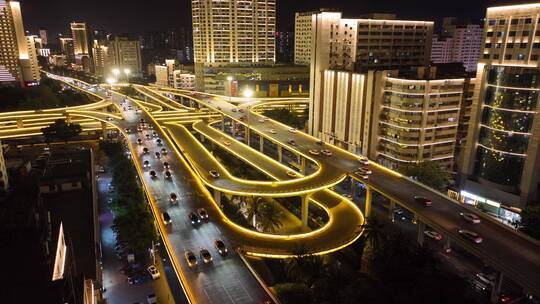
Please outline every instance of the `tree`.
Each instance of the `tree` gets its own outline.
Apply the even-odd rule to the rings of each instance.
[[[519,224],[520,228],[519,229],[523,232],[536,239],[540,239],[540,204],[536,204],[532,205],[527,205],[523,210],[521,214],[521,220]]]
[[[286,283],[284,284],[277,284],[274,288],[280,300],[284,304],[299,304],[297,303],[307,304],[314,303],[314,299],[312,290],[303,284],[293,283]]]
[[[436,162],[430,161],[422,161],[424,162],[410,164],[400,169],[400,172],[408,176],[412,177],[416,179],[420,182],[426,185],[439,191],[444,192],[451,181],[451,178],[447,171],[443,170]]]
[[[303,245],[298,245],[292,251],[293,257],[286,260],[285,271],[288,277],[295,282],[299,283],[303,283],[310,287],[322,277],[326,271],[326,265],[321,256],[309,254]]]
[[[69,125],[66,121],[62,119],[57,119],[53,124],[47,127],[41,129],[46,142],[49,143],[56,140],[64,141],[66,142],[76,136],[80,134],[82,130],[80,125],[70,123]]]
[[[267,201],[260,197],[255,198],[250,198],[246,199],[246,214],[248,222],[258,229],[259,229],[265,232],[274,232],[282,226],[282,217],[283,213],[279,208],[274,201]]]
[[[366,244],[364,248],[364,253],[369,253],[365,256],[372,259],[379,253],[381,249],[382,243],[385,239],[385,235],[383,231],[385,224],[378,219],[375,215],[371,214],[366,220],[362,227],[364,230],[362,235],[365,240]]]

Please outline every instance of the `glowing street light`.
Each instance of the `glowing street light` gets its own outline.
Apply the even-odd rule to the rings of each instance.
[[[131,72],[132,71],[128,68],[125,68],[124,70],[124,74],[125,72],[127,82],[129,83],[129,75]]]
[[[232,98],[232,81],[234,80],[233,76],[229,76],[231,75],[227,76],[227,78],[226,78],[229,83],[229,101],[231,104]]]
[[[251,89],[247,88],[243,91],[243,94],[245,98],[250,98],[252,97],[254,93]]]
[[[111,91],[113,88],[113,84],[117,82],[115,78],[110,77],[106,79],[106,82],[110,85]]]
[[[116,81],[118,81],[118,77],[120,73],[120,70],[118,68],[114,68],[113,70],[112,68],[112,73],[114,74]]]

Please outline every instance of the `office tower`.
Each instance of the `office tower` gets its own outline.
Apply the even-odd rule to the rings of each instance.
[[[285,31],[283,32],[276,32],[276,61],[280,63],[293,63],[294,59],[294,33]]]
[[[17,1],[7,1],[1,0],[0,3],[0,68],[0,82],[5,83],[14,83],[22,85],[32,85],[38,80],[36,68],[30,57],[28,47],[28,42],[25,34],[20,3]]]
[[[319,106],[323,103],[322,91],[318,90],[323,84],[322,79],[325,71],[330,69],[361,72],[373,69],[393,69],[402,67],[419,65],[423,66],[429,64],[433,26],[433,22],[396,20],[394,15],[380,14],[371,15],[361,19],[342,19],[340,12],[319,12],[312,15],[312,27],[310,64],[310,94],[309,133],[317,137],[321,118]]]
[[[41,78],[40,79],[39,67],[37,58],[38,54],[37,47],[41,45],[41,39],[36,36],[26,36],[27,47],[28,51],[28,61],[30,65],[30,69],[31,77],[29,74],[30,80],[33,84],[37,84],[37,83]]]
[[[87,24],[83,22],[72,22],[70,25],[72,36],[74,49],[75,61],[77,68],[82,70],[88,73],[92,70],[92,64],[90,56],[91,55],[89,35],[88,31]]]
[[[492,213],[504,218],[512,217],[514,208],[522,209],[530,202],[538,202],[540,185],[540,120],[538,116],[540,109],[539,95],[540,91],[540,70],[539,66],[540,46],[540,32],[537,28],[539,23],[540,3],[495,7],[488,8],[484,26],[483,45],[477,71],[477,80],[471,112],[469,131],[463,164],[461,168],[461,191],[462,199],[465,203],[474,204]]]
[[[59,38],[60,44],[60,49],[62,54],[66,56],[66,65],[70,65],[75,63],[75,54],[74,43],[72,38]]]
[[[240,1],[234,0],[192,0],[193,37],[194,47],[194,57],[198,88],[204,91],[204,67],[223,66],[229,64],[242,64],[271,63],[275,62],[275,0]]]
[[[113,69],[118,69],[123,77],[129,76],[140,77],[142,76],[142,68],[140,48],[140,43],[139,38],[135,39],[117,36],[109,40],[99,40],[95,39],[93,45],[93,59],[95,70],[95,74],[98,76],[106,76],[111,75]],[[128,75],[126,75],[125,71],[129,71]]]
[[[43,46],[47,46],[49,42],[48,37],[48,30],[46,29],[40,29],[39,32],[39,36],[43,44]]]
[[[95,71],[95,75],[101,77],[108,76],[106,75],[112,73],[111,69],[115,66],[114,63],[114,52],[113,48],[109,46],[109,42],[105,40],[99,40],[95,39],[93,42],[92,52],[93,56],[92,57]]]
[[[442,33],[434,35],[432,43],[431,60],[435,63],[439,63],[462,62],[467,71],[475,71],[477,66],[482,42],[483,30],[481,26],[477,24],[458,23],[454,18],[445,18],[443,26]]]

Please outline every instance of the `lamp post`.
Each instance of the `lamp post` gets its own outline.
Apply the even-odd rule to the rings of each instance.
[[[235,79],[231,76],[227,76],[227,78],[229,85],[229,103],[231,103],[232,99],[232,81]]]
[[[109,78],[107,78],[106,82],[107,80],[107,82],[110,86],[110,90],[113,90],[113,84],[116,83],[116,79],[115,79],[111,77]]]
[[[243,91],[243,96],[246,98],[250,99],[254,94],[254,93],[251,89],[247,88]],[[250,123],[249,119],[250,117],[249,113],[250,111],[250,106],[248,106],[246,107],[247,111],[247,120],[248,128],[249,130]],[[248,102],[249,104],[249,101]]]
[[[125,67],[124,72],[126,76],[126,80],[128,84],[129,82],[129,75],[131,72],[132,71],[128,68],[126,68]]]

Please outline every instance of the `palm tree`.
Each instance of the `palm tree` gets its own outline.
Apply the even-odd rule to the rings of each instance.
[[[283,213],[281,209],[277,205],[274,201],[263,201],[257,204],[257,209],[259,209],[260,217],[258,217],[258,224],[264,232],[270,232],[274,233],[280,228],[282,227],[282,217]]]
[[[295,256],[286,260],[285,270],[288,277],[293,280],[300,283],[304,283],[310,286],[312,285],[323,276],[326,270],[326,265],[321,256],[318,256],[308,253],[303,244],[294,247],[291,253]]]
[[[382,242],[384,240],[385,236],[383,232],[383,228],[385,227],[385,223],[381,222],[377,217],[372,214],[366,220],[362,227],[364,229],[363,234],[363,238],[365,241],[365,246],[363,250],[362,256],[363,260],[367,260],[369,265],[381,250]]]
[[[248,223],[250,223],[252,226],[257,227],[258,222],[261,216],[259,205],[259,202],[263,199],[259,197],[256,199],[253,197],[246,197],[245,202],[246,202],[245,209],[245,215],[247,219]]]

